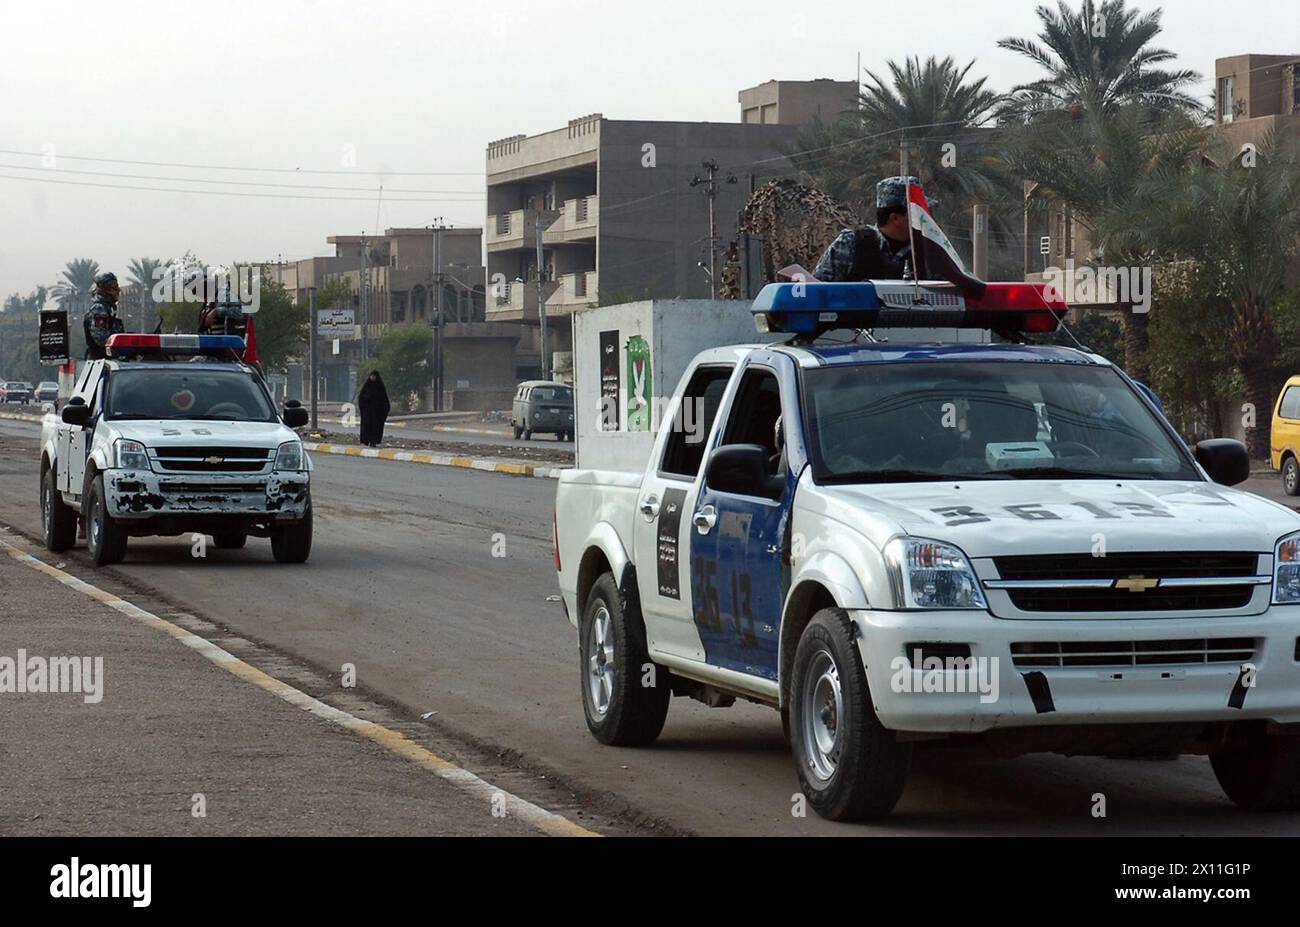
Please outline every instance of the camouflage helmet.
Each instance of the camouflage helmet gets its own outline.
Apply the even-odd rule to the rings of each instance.
[[[876,204],[877,208],[895,207],[906,208],[908,201],[908,184],[914,184],[920,187],[920,179],[914,176],[895,176],[881,179],[876,186]]]

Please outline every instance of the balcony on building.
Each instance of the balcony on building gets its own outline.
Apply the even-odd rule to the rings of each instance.
[[[555,220],[545,229],[543,237],[544,244],[549,245],[578,241],[589,242],[596,238],[599,213],[599,196],[589,195],[565,200]]]
[[[557,286],[546,302],[548,315],[568,314],[578,308],[597,305],[598,273],[594,270],[569,273],[561,274]]]

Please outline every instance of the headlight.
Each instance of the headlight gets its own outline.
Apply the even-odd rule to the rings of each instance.
[[[117,467],[124,469],[151,470],[151,467],[145,446],[137,441],[125,439],[118,439],[115,443],[117,463]]]
[[[987,605],[972,567],[963,552],[954,546],[931,540],[911,538],[895,538],[886,545],[885,554],[890,573],[896,607],[906,609],[986,609]]]
[[[1274,561],[1274,577],[1272,603],[1277,604],[1300,604],[1300,532],[1283,537],[1276,543]]]
[[[273,469],[278,470],[300,470],[305,469],[303,448],[300,441],[289,441],[280,445],[277,451]]]

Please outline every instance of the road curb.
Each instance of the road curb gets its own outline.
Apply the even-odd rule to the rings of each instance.
[[[40,424],[43,420],[43,415],[34,415],[23,413],[18,413],[0,412],[0,419],[5,419],[19,421],[33,422]]]
[[[304,446],[308,451],[335,455],[410,462],[440,466],[446,466],[511,475],[553,479],[557,478],[568,467],[537,465],[512,461],[503,461],[418,451],[405,451],[313,442],[304,442]]]

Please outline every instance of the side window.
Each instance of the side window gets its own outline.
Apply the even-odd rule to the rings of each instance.
[[[723,436],[722,444],[757,444],[763,447],[768,455],[770,472],[774,474],[783,461],[784,439],[778,441],[777,434],[781,411],[780,391],[776,375],[764,368],[751,368],[744,373]]]
[[[1300,419],[1300,386],[1290,386],[1284,393],[1280,406],[1279,413],[1282,418],[1294,420]]]
[[[660,469],[662,474],[694,479],[699,470],[706,443],[732,371],[731,367],[709,366],[696,369],[683,395],[681,410],[675,421],[664,423],[672,429],[664,453]]]
[[[99,383],[102,378],[103,366],[101,362],[95,361],[87,365],[85,373],[78,385],[75,395],[81,396],[87,404],[93,406],[96,392]]]

